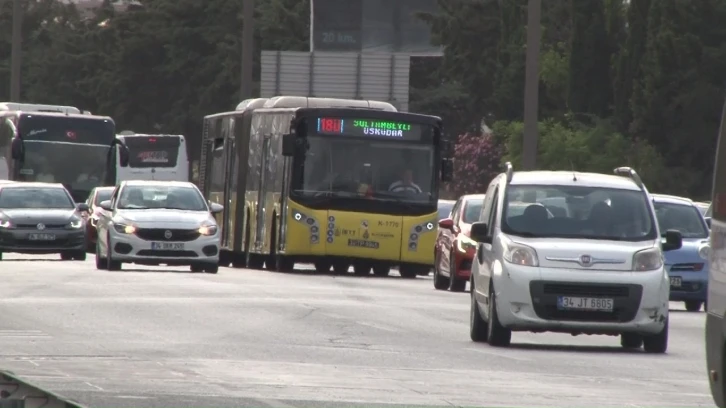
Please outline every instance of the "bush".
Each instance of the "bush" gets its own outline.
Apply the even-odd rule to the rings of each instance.
[[[592,126],[572,121],[565,123],[547,119],[539,124],[539,133],[537,167],[544,170],[572,170],[580,172],[593,172],[611,174],[616,167],[627,166],[634,168],[645,182],[651,192],[660,192],[676,194],[686,194],[687,187],[692,183],[692,176],[681,169],[670,169],[665,166],[663,159],[654,147],[642,140],[634,140],[619,133],[606,121],[596,120]],[[511,161],[516,168],[521,168],[523,133],[523,122],[497,122],[492,126],[496,141],[506,147],[506,153],[503,157],[503,161]]]
[[[451,192],[457,197],[466,194],[485,193],[489,182],[501,171],[500,164],[502,156],[502,149],[491,134],[479,134],[467,133],[459,136],[455,146],[454,159],[454,179],[450,187]]]

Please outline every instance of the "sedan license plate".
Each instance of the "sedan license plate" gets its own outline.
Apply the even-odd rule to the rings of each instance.
[[[607,298],[572,297],[566,296],[560,296],[557,300],[557,307],[561,310],[574,310],[597,311],[612,312],[614,308],[614,303],[613,299]]]
[[[185,248],[185,244],[183,243],[179,243],[157,242],[152,242],[151,245],[151,249],[154,250],[184,250]]]
[[[33,233],[35,234],[30,234],[28,235],[28,239],[32,241],[54,241],[56,238],[55,234],[39,233]]]
[[[682,285],[682,278],[680,277],[670,277],[670,285],[673,287],[680,288]]]

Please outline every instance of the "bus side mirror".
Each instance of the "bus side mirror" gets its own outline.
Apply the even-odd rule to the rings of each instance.
[[[286,134],[282,136],[282,155],[286,157],[291,157],[295,156],[296,150],[296,134]]]
[[[22,160],[24,152],[23,143],[23,141],[19,138],[16,137],[12,139],[11,150],[12,158],[15,160]]]
[[[121,167],[128,167],[129,163],[129,152],[128,147],[124,144],[119,144],[119,150],[118,148],[119,156],[119,163]]]
[[[449,182],[453,181],[454,171],[453,161],[444,159],[441,164],[441,182]]]

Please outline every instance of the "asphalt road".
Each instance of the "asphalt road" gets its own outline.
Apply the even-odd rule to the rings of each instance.
[[[188,273],[182,268],[138,268],[125,265],[122,272],[95,271],[92,255],[87,262],[61,262],[49,257],[21,260],[19,256],[7,255],[0,265],[0,369],[10,370],[33,383],[91,407],[258,407],[373,407],[380,403],[401,406],[639,407],[713,407],[705,375],[704,332],[705,313],[672,312],[669,354],[657,355],[622,351],[617,337],[515,333],[509,350],[471,343],[468,337],[468,295],[434,291],[431,279],[365,278],[316,275],[311,271],[288,274],[222,268],[218,275]]]

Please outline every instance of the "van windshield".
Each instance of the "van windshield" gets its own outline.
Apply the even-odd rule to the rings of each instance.
[[[527,237],[552,237],[609,240],[632,241],[655,240],[657,236],[657,228],[653,218],[647,196],[642,191],[579,186],[533,185],[510,185],[507,189],[503,210],[502,231],[509,234]]]

